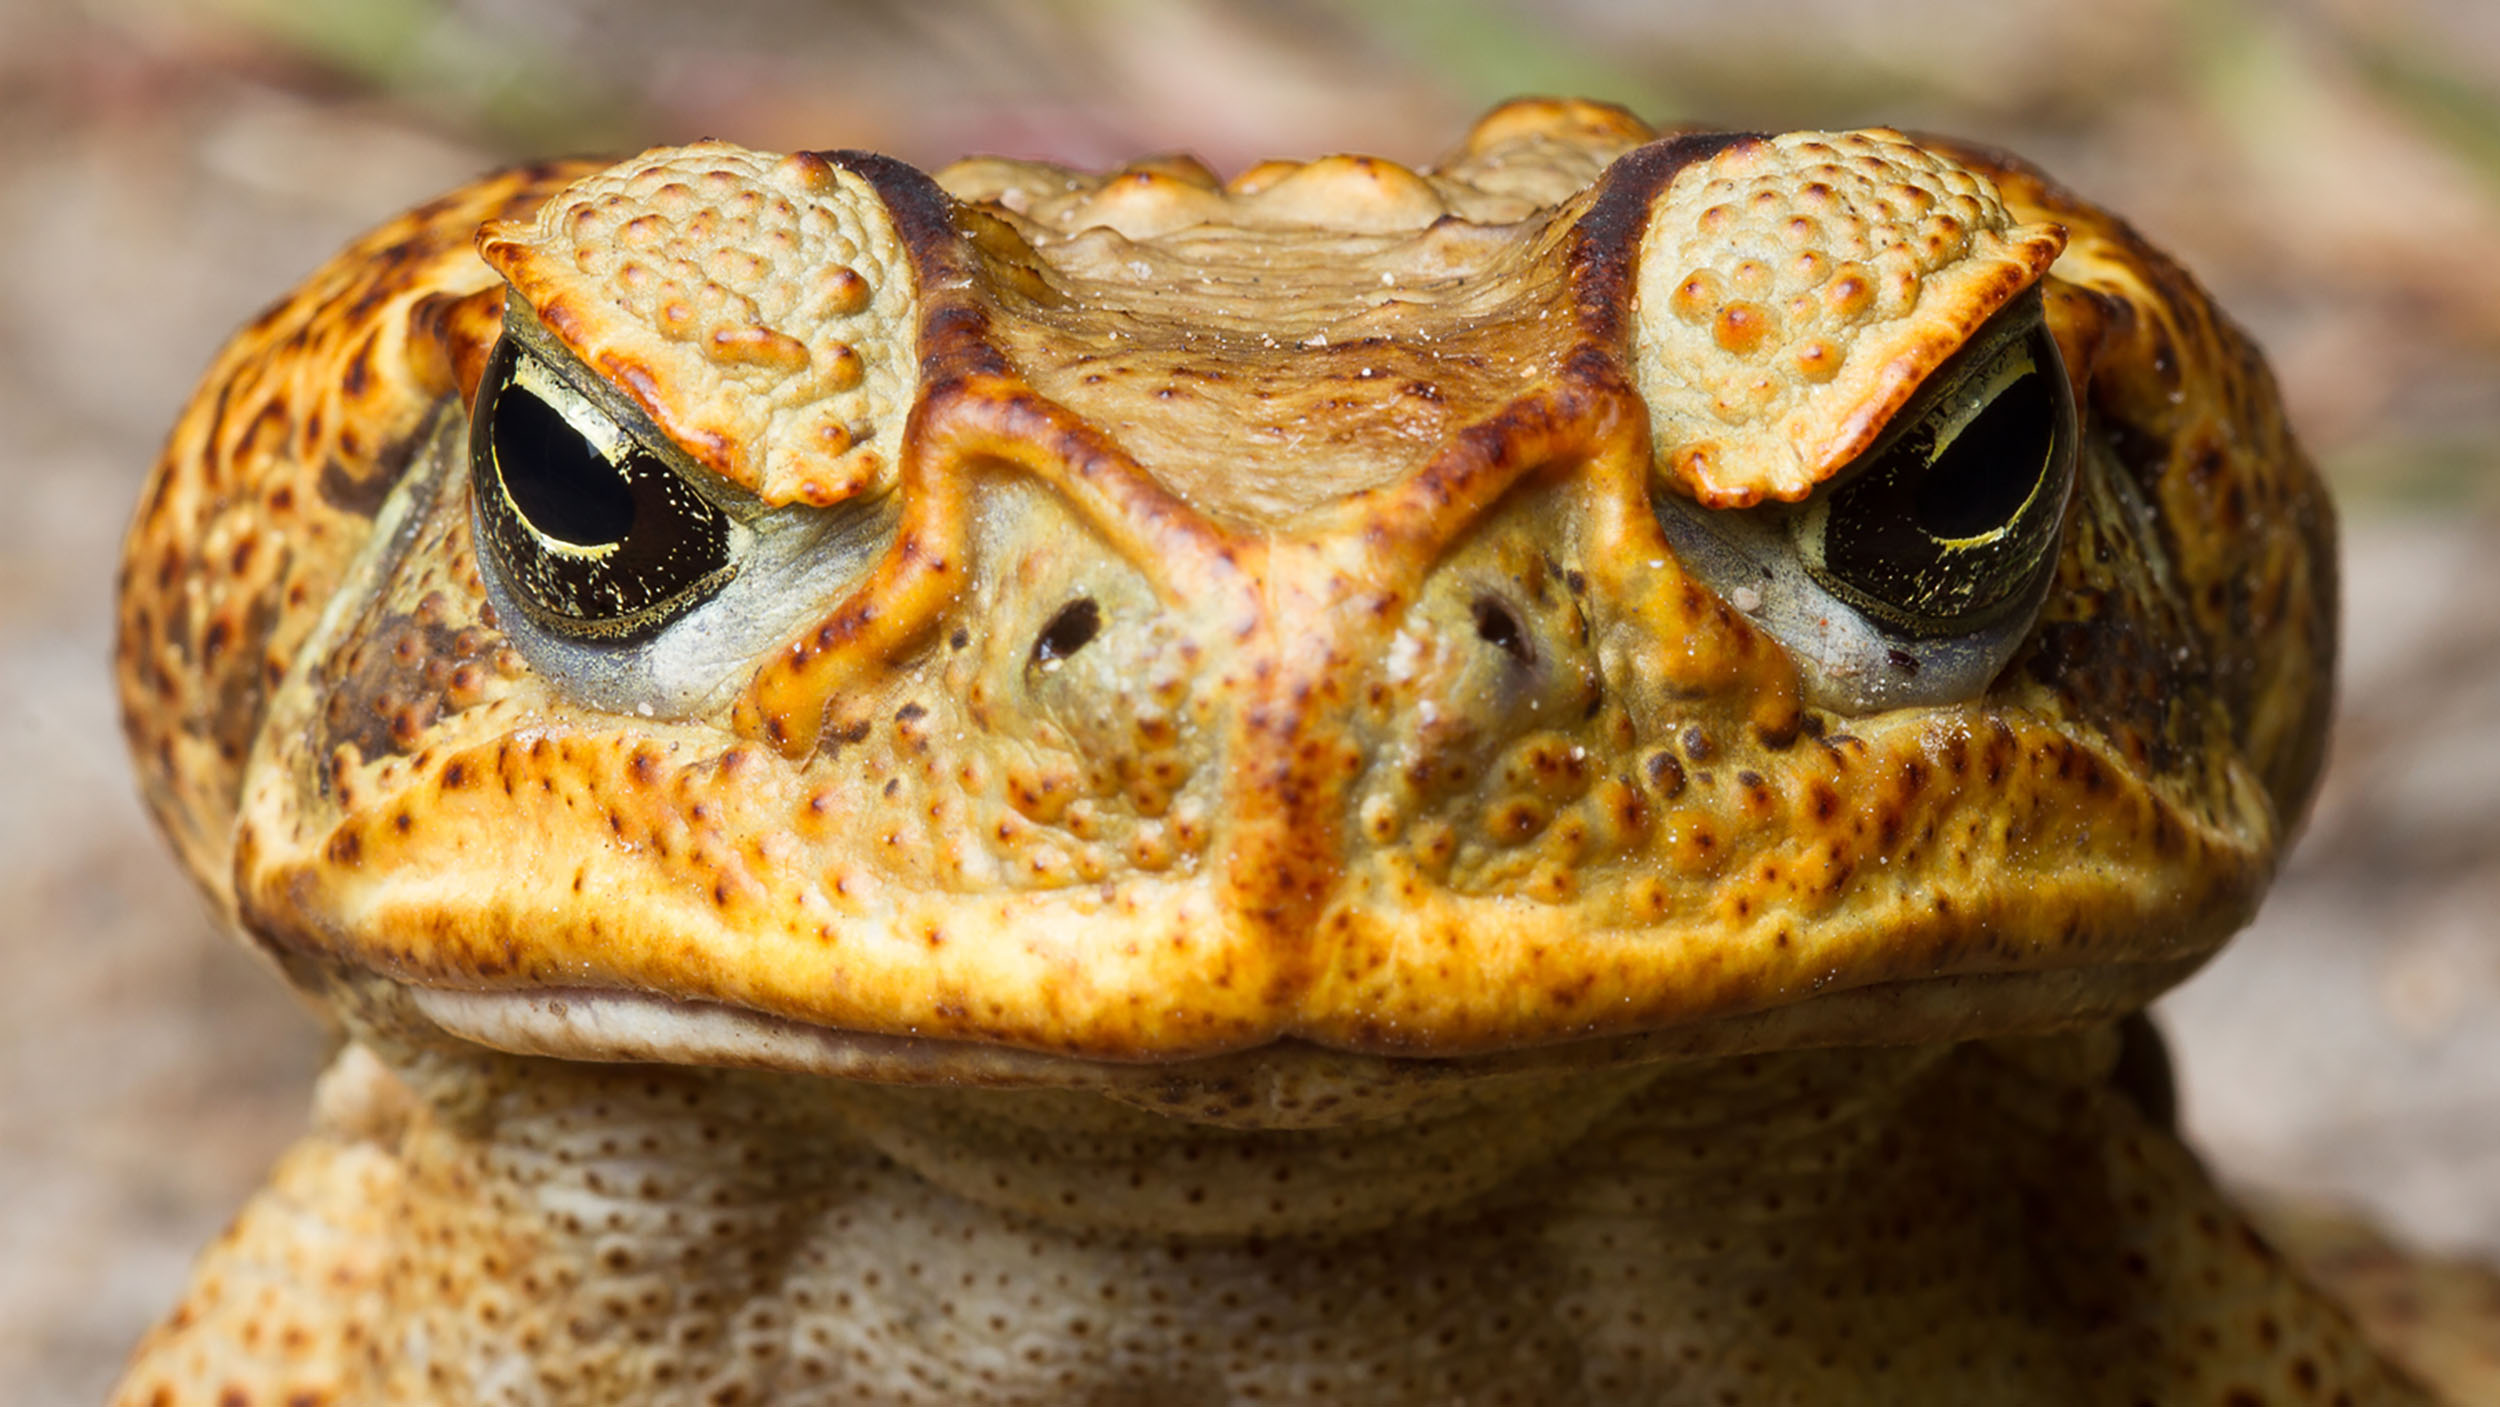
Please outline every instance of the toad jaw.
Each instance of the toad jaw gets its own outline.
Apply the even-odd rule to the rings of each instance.
[[[546,672],[510,609],[483,610],[474,542],[455,415],[440,425],[298,669],[326,687],[294,690],[250,776],[237,862],[244,913],[304,981],[348,986],[383,1017],[399,1002],[491,1044],[561,1052],[1038,1078],[1044,1053],[1108,1062],[1210,1058],[1286,1042],[1371,1054],[1458,1055],[1666,1032],[1694,1047],[1942,1037],[2129,1010],[2201,958],[2246,915],[2280,838],[2276,807],[2247,764],[2217,747],[2174,747],[2150,763],[2084,716],[2054,665],[2008,672],[1979,695],[1855,718],[1810,705],[1787,651],[1682,563],[1653,512],[1658,404],[1627,357],[1635,256],[1656,196],[1688,166],[1752,148],[1720,137],[1642,147],[1583,196],[1497,227],[1450,221],[1307,238],[1340,290],[1232,327],[1202,308],[1105,295],[1112,240],[959,209],[916,172],[866,157],[815,162],[876,196],[918,293],[911,412],[872,403],[830,469],[698,453],[709,398],[629,353],[517,275],[550,342],[596,368],[704,469],[778,513],[892,512],[890,538],[817,623],[748,677],[647,721]],[[397,638],[422,673],[439,663],[433,722],[405,741],[345,736],[320,699],[384,691],[346,640]],[[2105,460],[2088,451],[2071,537],[2104,541],[2148,531]],[[1147,251],[1224,272],[1250,235],[1214,227]],[[1456,292],[1427,302],[1355,296],[1439,280]],[[867,387],[898,361],[865,347]],[[2130,629],[2177,632],[2148,605]]]

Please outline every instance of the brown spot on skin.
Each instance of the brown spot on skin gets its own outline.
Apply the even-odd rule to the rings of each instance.
[[[1819,822],[1830,821],[1840,810],[1840,797],[1828,784],[1818,781],[1807,789],[1808,812]]]

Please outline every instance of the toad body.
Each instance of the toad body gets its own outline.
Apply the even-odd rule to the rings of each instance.
[[[150,803],[216,907],[345,1033],[313,1122],[138,1353],[120,1400],[163,1407],[391,1403],[979,1404],[2381,1403],[2423,1400],[2229,1205],[2163,1124],[2167,1080],[2140,1012],[2251,914],[2314,785],[2334,653],[2331,516],[2255,354],[2188,278],[2118,222],[2004,156],[1899,134],[1662,133],[1603,105],[1530,100],[1496,110],[1435,168],[1344,156],[1217,176],[1177,156],[1094,174],[995,159],[922,172],[855,151],[767,156],[716,143],[497,174],[384,225],[235,339],[178,426],[129,539],[119,645],[126,725]]]

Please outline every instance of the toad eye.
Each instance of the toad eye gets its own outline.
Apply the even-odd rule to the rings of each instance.
[[[2062,363],[2035,296],[2009,310],[2011,317],[1947,365],[1889,435],[1792,519],[1792,535],[1806,571],[1827,590],[1895,631],[1922,637],[1967,633],[2028,598],[2055,554],[2076,456],[2076,412]]]
[[[542,360],[507,336],[497,343],[482,377],[471,426],[470,457],[476,515],[491,566],[518,604],[540,625],[562,636],[623,644],[650,636],[715,592],[732,577],[731,520],[661,456]]]

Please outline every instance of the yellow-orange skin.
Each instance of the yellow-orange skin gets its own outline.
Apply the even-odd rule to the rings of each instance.
[[[2249,914],[2315,768],[2332,637],[2327,508],[2276,413],[2261,364],[2183,278],[2116,224],[2017,170],[1996,175],[2020,217],[2068,231],[2049,306],[2096,436],[2125,442],[2168,541],[2137,543],[2088,455],[2060,577],[2035,642],[1992,690],[1969,703],[1852,720],[1807,711],[1777,643],[1678,570],[1646,504],[1659,446],[1623,362],[1627,262],[1583,227],[1604,181],[1447,254],[1445,228],[1274,230],[1253,249],[1301,286],[1270,316],[1152,268],[1138,286],[1102,280],[1129,254],[973,205],[914,235],[920,324],[888,324],[865,360],[920,366],[892,549],[819,629],[758,666],[734,709],[660,722],[580,710],[514,658],[487,616],[458,496],[417,516],[420,546],[383,565],[320,638],[308,637],[390,472],[496,324],[466,297],[497,286],[467,249],[471,232],[578,172],[508,176],[374,235],[236,343],[185,421],[133,536],[123,655],[132,739],[192,865],[275,952],[439,987],[609,987],[727,1003],[829,1028],[1161,1061],[1305,1040],[1335,1049],[1449,1055],[1678,1028],[1815,999],[1832,1017],[1883,984],[1976,978],[1970,1032],[2130,1010],[2212,949]],[[693,425],[739,383],[697,355],[671,362],[576,305],[589,299],[542,272],[525,278],[540,318],[669,425]],[[1064,712],[1025,671],[1030,641],[1065,600],[1087,592],[1153,625]],[[1545,699],[1495,698],[1458,593],[1501,582],[1550,641]],[[1452,162],[1449,184],[1556,143],[1613,155],[1636,138],[1568,115]],[[1192,224],[1135,257],[1232,270],[1244,231]],[[2013,290],[1938,285],[1918,318],[1965,332]],[[1267,454],[1260,426],[1291,423],[1307,453]],[[2092,973],[2037,1012],[2029,980]],[[1933,335],[1906,340],[1921,367],[1952,350]],[[1261,332],[1200,341],[1225,316]],[[1897,405],[1897,370],[1864,393]]]
[[[1662,1059],[1787,1051],[1779,1079],[1825,1080],[1824,1047],[1914,1046],[1898,1129],[1955,1143],[1946,1083],[2066,1110],[2037,1128],[2128,1171],[2130,1232],[2178,1253],[2171,1308],[2207,1259],[2237,1318],[2201,1351],[2178,1319],[2156,1341],[2369,1402],[2410,1393],[2231,1219],[2182,1153],[2109,1091],[2106,1027],[2197,966],[2251,913],[2313,786],[2329,700],[2334,610],[2330,512],[2254,351],[2186,276],[2117,221],[1997,154],[1898,137],[1666,140],[1614,108],[1542,101],[1501,108],[1431,171],[1360,157],[1261,165],[1226,184],[1182,157],[1097,175],[982,160],[928,178],[876,158],[680,149],[615,168],[548,166],[497,175],[376,230],[235,339],[178,426],[130,538],[119,651],[127,733],[163,827],[222,910],[397,1074],[352,1051],[318,1131],[133,1370],[130,1401],[207,1402],[228,1370],[254,1395],[301,1382],[311,1401],[415,1401],[452,1390],[374,1347],[534,1264],[565,1289],[563,1237],[480,1211],[504,1110],[613,1105],[658,1148],[658,1107],[767,1107],[825,1073],[1120,1102],[1250,1131],[1409,1124],[1525,1089],[1548,1115],[1518,1147],[1472,1134],[1363,1185],[1417,1188],[1423,1213],[1491,1196],[1543,1150],[1634,1136],[1625,1111],[1722,1108],[1732,1129],[1789,1127],[1690,1073],[1638,1091]],[[1995,309],[2036,284],[2075,387],[2087,442],[2049,602],[2014,662],[1975,699],[1856,718],[1813,706],[1780,644],[1677,564],[1651,508],[1654,491],[1728,505],[1809,494]],[[509,297],[500,269],[550,335],[673,436],[689,462],[772,505],[882,504],[893,518],[883,555],[800,632],[676,717],[600,712],[536,670],[486,604],[466,506],[464,411]],[[1904,195],[1925,252],[1884,301],[1814,267],[1811,300],[1727,316],[1750,256],[1709,243],[1711,180],[1889,153],[1968,193],[1948,229]],[[759,1166],[859,1134],[922,1177],[888,1207],[986,1194],[992,1158],[1045,1164],[982,1109],[959,1115],[841,1080],[820,1086],[843,1136],[755,1119],[726,1136]],[[653,1076],[487,1053],[441,1030],[427,992],[552,1001],[557,1017],[495,1042],[534,1055],[762,1067]],[[1380,1233],[1399,1213],[1208,1212],[1199,1182],[1166,1216],[1097,1213],[1136,1234]],[[318,1274],[343,1285],[304,1373],[218,1347]],[[641,1004],[725,1022],[714,1045],[606,1037],[563,1014]],[[671,1358],[626,1355],[517,1400],[609,1400]],[[1073,598],[1100,606],[1101,637],[1042,669],[1033,642]],[[1491,591],[1533,643],[1513,673],[1470,615]],[[1677,387],[1786,377],[1747,403],[1672,410]],[[481,1355],[530,1311],[427,1330]],[[749,254],[847,239],[840,270]],[[2020,1058],[1946,1044],[2070,1031]],[[812,1402],[784,1361],[743,1390]],[[454,1256],[440,1295],[408,1289],[425,1256]],[[1050,1197],[1001,1192],[1005,1216],[1052,1216]]]

